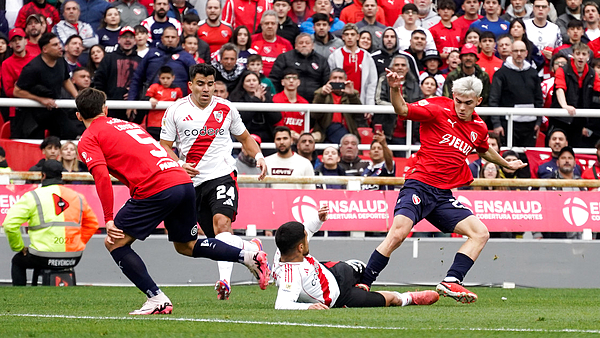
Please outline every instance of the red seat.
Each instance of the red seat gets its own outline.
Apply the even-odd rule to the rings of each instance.
[[[10,139],[11,134],[10,127],[10,121],[8,121],[4,123],[0,129],[0,139]]]
[[[546,135],[540,131],[538,131],[536,142],[536,147],[542,147],[542,148],[546,146],[545,143]]]
[[[373,132],[371,128],[367,127],[358,127],[357,130],[359,134],[361,144],[368,144],[370,145],[373,140]],[[368,156],[370,151],[366,150],[362,152],[364,153],[362,154]]]

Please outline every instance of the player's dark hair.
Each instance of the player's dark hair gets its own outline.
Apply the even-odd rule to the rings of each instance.
[[[287,132],[291,138],[291,131],[289,127],[285,126],[278,126],[274,128],[273,136],[274,134],[274,137],[277,133],[282,132]]]
[[[46,138],[45,138],[41,144],[40,145],[40,149],[42,150],[46,148],[48,146],[54,146],[58,148],[62,147],[61,146],[61,142],[59,137],[55,136],[50,136]]]
[[[194,79],[196,75],[200,74],[206,77],[211,76],[216,77],[216,71],[214,67],[209,64],[204,63],[200,63],[192,66],[189,71],[189,75],[190,79]]]
[[[78,38],[79,39],[83,42],[83,41],[82,37],[76,34],[72,34],[74,35],[69,36],[65,42],[65,45],[68,45],[74,38]]]
[[[172,68],[168,66],[162,66],[159,70],[159,76],[166,73],[173,75],[174,75],[174,72]]]
[[[139,33],[149,33],[147,28],[142,25],[137,25],[133,27],[136,34]]]
[[[313,24],[315,24],[320,21],[324,21],[328,23],[329,24],[331,24],[331,20],[329,15],[322,13],[316,13],[312,16],[313,22]]]
[[[452,11],[456,11],[456,5],[454,1],[452,0],[440,0],[438,3],[438,7],[437,5],[438,10],[443,9],[451,9]]]
[[[480,41],[487,38],[488,39],[493,39],[493,41],[496,41],[496,37],[494,33],[490,31],[482,31],[480,35]]]
[[[247,60],[247,64],[249,64],[253,62],[261,62],[262,64],[262,56],[258,54],[255,54],[248,56]]]
[[[196,14],[192,13],[186,13],[188,14],[184,14],[182,18],[183,23],[185,23],[189,24],[194,22],[198,22],[200,21],[200,17]]]
[[[38,45],[41,50],[43,50],[43,47],[48,44],[49,44],[52,39],[57,37],[54,33],[48,32],[47,32],[43,34],[42,35],[38,41]]]
[[[106,101],[106,94],[99,90],[92,88],[86,88],[81,91],[75,100],[78,111],[83,118],[84,119],[89,119],[101,114]]]
[[[303,242],[305,235],[305,231],[303,223],[293,221],[282,224],[277,230],[275,236],[275,240],[276,244],[282,255],[287,255],[291,253],[302,240]]]

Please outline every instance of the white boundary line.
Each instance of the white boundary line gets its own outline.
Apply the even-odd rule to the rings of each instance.
[[[333,328],[339,329],[366,330],[395,330],[408,331],[412,330],[427,331],[435,330],[454,331],[471,331],[494,332],[529,332],[552,333],[581,333],[600,334],[600,330],[562,329],[557,329],[553,330],[543,329],[515,328],[419,328],[397,327],[359,326],[326,324],[316,324],[292,322],[247,321],[204,318],[188,318],[161,316],[140,316],[118,317],[92,316],[58,315],[34,314],[0,314],[0,316],[9,317],[25,317],[44,318],[67,319],[110,320],[139,320],[162,321],[195,322],[220,323],[240,324],[261,325],[297,326],[302,327]]]

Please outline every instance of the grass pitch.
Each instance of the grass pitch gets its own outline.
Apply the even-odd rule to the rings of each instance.
[[[230,301],[218,301],[212,287],[162,287],[174,304],[174,314],[158,316],[128,316],[128,312],[140,307],[146,297],[134,287],[88,287],[82,286],[65,288],[45,287],[0,287],[2,306],[0,310],[0,337],[84,337],[93,336],[126,337],[286,337],[302,335],[306,337],[377,337],[405,335],[409,337],[500,336],[598,336],[600,332],[600,289],[522,289],[470,288],[480,296],[478,302],[471,304],[460,304],[449,298],[441,298],[439,302],[431,306],[420,306],[362,309],[334,309],[327,311],[275,311],[274,304],[277,289],[272,284],[265,292],[255,286],[234,286]],[[376,288],[382,290],[414,291],[416,287]]]

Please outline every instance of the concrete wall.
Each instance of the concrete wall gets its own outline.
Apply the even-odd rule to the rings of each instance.
[[[582,288],[597,288],[600,275],[598,260],[600,256],[600,241],[536,240],[513,240],[491,239],[465,280],[466,285],[501,285],[507,281],[525,287]],[[381,274],[377,282],[388,284],[408,284],[433,285],[441,281],[452,262],[456,252],[464,240],[448,238],[429,238],[425,239],[408,239],[393,255],[387,268]],[[194,259],[178,255],[164,236],[152,236],[144,242],[136,242],[133,247],[145,261],[150,273],[159,285],[186,285],[213,284],[219,278],[216,263],[206,259]],[[132,285],[122,274],[103,246],[104,236],[95,236],[90,242],[76,270],[78,284],[121,285]],[[323,238],[315,237],[310,244],[311,254],[321,261],[355,259],[367,261],[374,248],[381,242],[382,238]],[[9,248],[6,239],[3,234],[0,238],[0,282],[10,282],[10,261],[13,254]],[[242,265],[235,265],[232,280],[234,284],[252,281],[252,276]],[[273,237],[264,237],[265,251],[271,255],[276,251]]]

